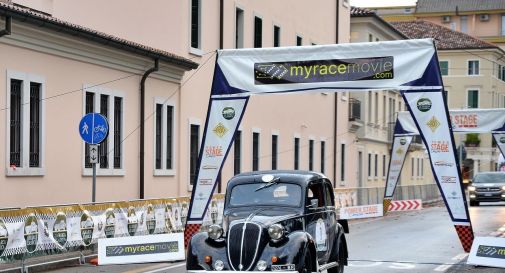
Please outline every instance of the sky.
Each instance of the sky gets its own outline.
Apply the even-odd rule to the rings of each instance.
[[[398,6],[415,5],[416,1],[417,0],[350,0],[350,4],[353,6],[360,7],[373,7],[392,6]]]

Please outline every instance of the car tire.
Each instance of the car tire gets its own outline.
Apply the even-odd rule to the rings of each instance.
[[[329,273],[343,273],[344,271],[344,259],[345,261],[344,252],[344,246],[341,242],[338,247],[339,251],[338,252],[338,259],[335,261],[338,262],[338,266],[334,267],[331,268],[327,270],[328,272]]]
[[[309,250],[307,249],[304,259],[303,266],[299,269],[299,273],[311,273],[312,271],[312,257]]]
[[[477,201],[470,201],[470,206],[479,206],[479,202]]]

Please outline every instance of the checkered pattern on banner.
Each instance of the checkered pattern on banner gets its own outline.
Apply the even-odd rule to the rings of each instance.
[[[391,199],[384,199],[383,202],[383,215],[385,216],[387,213],[391,204]]]
[[[192,236],[200,230],[201,224],[186,224],[184,232],[184,241],[185,247],[187,247]]]
[[[472,244],[473,244],[474,236],[472,228],[470,225],[455,225],[456,230],[461,243],[465,252],[470,252]]]

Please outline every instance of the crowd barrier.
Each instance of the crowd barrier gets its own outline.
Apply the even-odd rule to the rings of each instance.
[[[0,263],[7,263],[19,260],[24,260],[36,256],[57,254],[67,252],[94,249],[99,239],[107,238],[183,232],[189,205],[189,198],[176,198],[141,200],[87,204],[67,205],[0,210]],[[223,195],[215,195],[212,200],[208,211],[204,219],[204,229],[211,224],[222,222],[223,200]]]
[[[107,238],[183,232],[187,216],[189,204],[189,198],[185,197],[173,198],[141,200],[85,204],[66,205],[5,209],[0,209],[0,263],[7,263],[20,260],[25,260],[31,257],[77,251],[94,250],[99,238]],[[372,204],[382,204],[383,188],[351,188],[335,189],[335,202],[337,210],[344,207]],[[435,184],[421,185],[399,186],[395,196],[395,200],[412,199],[433,200],[441,197]],[[204,219],[202,230],[206,230],[211,224],[221,224],[224,206],[223,194],[214,195]]]

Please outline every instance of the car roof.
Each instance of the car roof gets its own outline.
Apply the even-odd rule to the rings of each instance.
[[[253,181],[256,183],[263,183],[261,178],[265,175],[272,175],[276,178],[279,177],[281,182],[288,182],[298,184],[302,186],[307,186],[311,182],[315,180],[323,179],[327,179],[326,175],[319,173],[310,171],[290,170],[270,170],[268,171],[259,171],[242,173],[235,176],[228,182],[228,187],[232,187],[238,184],[245,184],[250,183]]]

